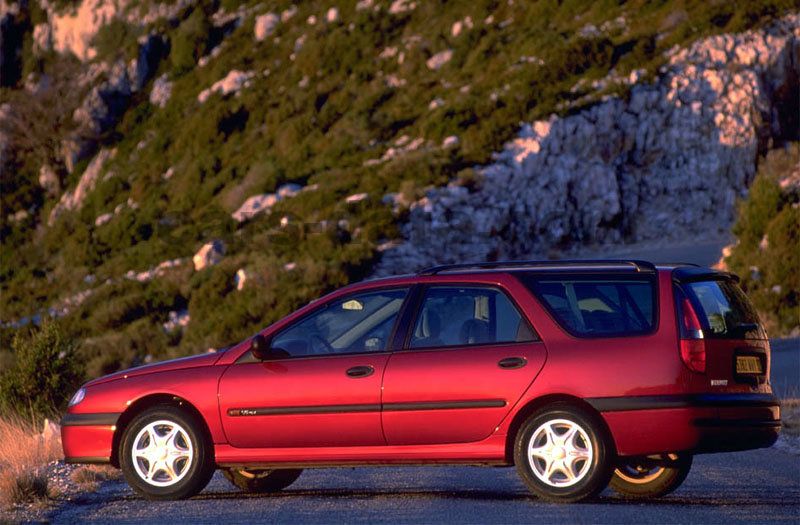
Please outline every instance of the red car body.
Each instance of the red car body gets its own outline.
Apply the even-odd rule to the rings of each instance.
[[[692,371],[682,356],[680,296],[675,283],[685,280],[732,278],[712,270],[676,265],[653,266],[644,263],[596,265],[585,264],[443,268],[419,274],[352,284],[311,303],[260,332],[268,338],[326,304],[358,291],[399,287],[410,288],[387,351],[259,361],[249,358],[250,339],[223,351],[134,368],[87,382],[83,401],[69,408],[62,425],[62,441],[67,462],[119,464],[120,438],[136,413],[167,400],[200,417],[213,447],[216,466],[287,467],[386,464],[512,464],[515,435],[526,418],[540,408],[556,401],[565,401],[601,416],[618,457],[678,452],[700,453],[772,446],[780,429],[780,411],[769,383],[769,344],[765,337],[705,341],[704,372]],[[594,274],[602,270],[621,275],[647,275],[653,280],[657,307],[656,324],[649,333],[620,337],[583,338],[570,334],[520,276],[520,272]],[[538,336],[532,341],[444,348],[408,349],[408,337],[417,298],[426,285],[478,285],[496,288],[508,295]],[[764,368],[740,382],[733,361],[741,353],[758,356]],[[347,374],[354,369],[370,372],[354,378]]]

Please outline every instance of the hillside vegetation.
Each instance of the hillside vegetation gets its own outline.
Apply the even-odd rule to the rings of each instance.
[[[740,203],[738,218],[733,230],[738,240],[725,261],[729,268],[742,277],[742,285],[756,306],[771,335],[800,335],[800,143],[794,143],[784,148],[771,151],[761,162],[747,200]]]
[[[431,185],[472,184],[474,165],[484,163],[526,122],[580,110],[608,95],[625,96],[630,81],[654,77],[668,50],[709,34],[740,31],[763,24],[799,6],[792,0],[740,2],[551,1],[375,2],[262,2],[185,2],[173,18],[158,17],[145,24],[130,22],[128,14],[151,9],[149,2],[130,2],[121,15],[102,26],[92,42],[97,55],[84,63],[66,53],[34,53],[33,29],[47,19],[36,1],[15,17],[23,38],[19,80],[0,90],[0,101],[16,116],[5,120],[10,147],[3,160],[0,216],[1,366],[11,365],[11,340],[23,320],[56,312],[66,333],[82,341],[79,351],[91,377],[150,360],[219,348],[242,339],[326,291],[368,275],[385,243],[397,237],[407,206]],[[123,99],[111,99],[115,119],[82,138],[95,146],[91,153],[71,159],[63,154],[64,140],[84,131],[75,123],[75,110],[90,93],[93,80],[112,77],[115,62],[133,60],[149,34],[164,35],[165,48],[147,84]],[[305,188],[241,223],[231,216],[251,196],[273,192],[289,182]],[[64,191],[74,189],[88,169],[98,169],[96,183],[77,207],[54,210]],[[225,244],[219,263],[196,271],[191,259],[204,243],[217,240]],[[256,17],[275,13],[273,31],[260,42],[255,37]],[[156,83],[171,84],[171,95],[164,103],[150,96]],[[57,182],[46,189],[40,181],[45,164],[53,170]],[[56,9],[68,12],[74,3],[61,1]],[[155,273],[138,276],[176,258]]]

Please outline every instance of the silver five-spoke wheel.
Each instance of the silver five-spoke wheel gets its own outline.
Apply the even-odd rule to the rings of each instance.
[[[533,433],[528,445],[528,457],[532,471],[542,482],[554,487],[568,487],[579,482],[586,476],[592,462],[593,448],[590,440],[585,430],[576,423],[566,419],[555,419],[546,422],[539,426]]]
[[[573,502],[592,498],[605,488],[611,476],[611,460],[614,456],[613,442],[609,440],[607,432],[599,415],[590,410],[568,402],[553,402],[530,415],[521,425],[515,434],[514,460],[519,474],[532,493],[543,500],[557,502]]]
[[[131,452],[133,466],[137,474],[148,484],[158,487],[167,487],[178,483],[187,473],[191,464],[194,453],[194,448],[188,433],[181,425],[176,422],[168,420],[159,420],[148,424],[139,431],[134,440]]]

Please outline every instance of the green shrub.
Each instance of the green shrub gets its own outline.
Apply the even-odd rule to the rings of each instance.
[[[84,370],[77,354],[77,343],[65,335],[55,321],[45,319],[40,328],[32,329],[26,333],[19,331],[14,338],[12,345],[14,364],[0,375],[0,406],[4,410],[39,417],[48,416],[65,408],[69,398],[84,379]]]
[[[194,9],[187,19],[179,26],[171,41],[170,59],[175,73],[179,75],[187,72],[194,68],[197,60],[207,52],[209,33],[211,26],[204,13],[201,9]]]
[[[747,199],[740,203],[737,220],[733,230],[738,241],[726,261],[729,268],[742,277],[742,285],[755,304],[771,336],[780,336],[800,332],[800,245],[800,188],[784,183],[787,188],[781,188],[781,180],[786,181],[791,173],[800,165],[800,143],[795,143],[784,148],[771,151],[762,161]]]

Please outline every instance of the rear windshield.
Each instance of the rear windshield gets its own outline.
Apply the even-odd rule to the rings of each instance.
[[[645,278],[638,279],[577,276],[573,277],[526,275],[521,279],[552,314],[557,322],[570,334],[580,337],[608,337],[638,335],[653,332],[655,325],[655,287],[652,280]]]
[[[713,280],[684,283],[680,286],[690,299],[703,327],[704,336],[708,338],[731,339],[761,339],[765,337],[755,310],[745,294],[735,282],[728,280]]]

